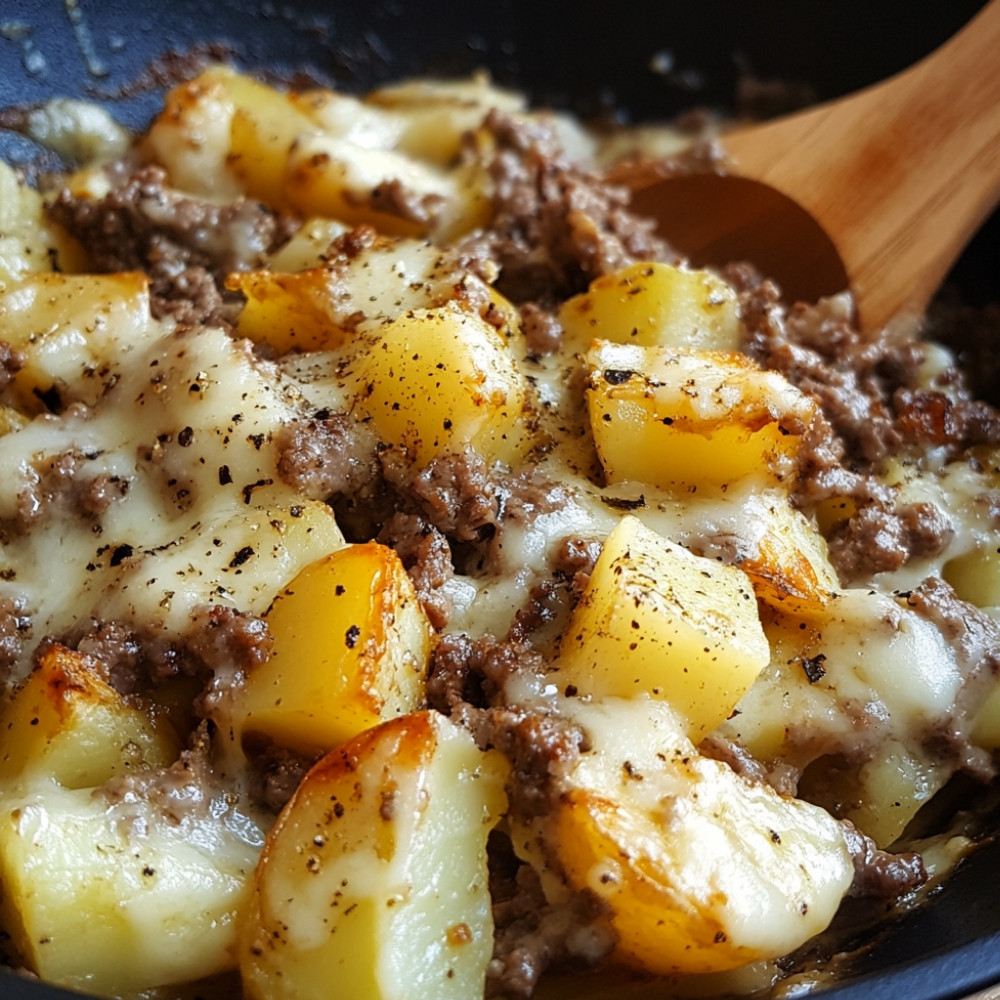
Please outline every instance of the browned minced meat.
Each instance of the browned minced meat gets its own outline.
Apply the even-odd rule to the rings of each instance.
[[[560,606],[559,595],[560,588],[552,580],[542,580],[531,588],[527,602],[516,611],[513,623],[507,637],[510,641],[518,643],[527,643],[532,633],[555,620]]]
[[[382,182],[373,189],[369,197],[370,206],[374,211],[383,213],[422,225],[433,223],[440,213],[446,202],[442,196],[434,194],[418,194],[397,178]]]
[[[924,750],[982,781],[989,781],[997,774],[997,763],[989,753],[974,745],[970,737],[970,723],[1000,673],[1000,625],[987,613],[959,598],[946,582],[936,577],[929,577],[918,587],[904,596],[906,604],[937,627],[957,655],[956,662],[963,675],[963,682],[950,717],[938,720],[924,737]]]
[[[272,743],[256,746],[253,741],[244,740],[243,748],[247,755],[250,774],[250,795],[255,802],[273,812],[278,813],[290,799],[310,768],[319,759],[317,755],[304,755]]]
[[[18,489],[16,511],[13,528],[18,533],[25,533],[44,521],[55,509],[63,510],[85,519],[95,518],[106,511],[114,500],[124,498],[130,486],[128,479],[103,472],[87,473],[86,468],[89,458],[78,450],[69,450],[58,454],[40,458],[22,471],[22,483]]]
[[[287,422],[278,433],[276,441],[279,450],[278,471],[280,478],[303,496],[317,500],[326,500],[338,494],[353,494],[363,485],[372,481],[379,475],[374,452],[374,442],[368,442],[355,420],[346,415],[321,411],[310,419]]]
[[[956,455],[971,445],[1000,442],[1000,415],[991,407],[972,398],[958,369],[950,369],[939,376],[939,385],[949,393],[918,387],[917,376],[925,351],[920,341],[885,330],[865,335],[839,315],[828,301],[815,306],[797,306],[785,315],[777,288],[766,280],[740,294],[740,308],[747,330],[746,352],[765,366],[781,372],[794,384],[816,397],[827,420],[845,447],[847,462],[855,469],[870,468],[908,445],[946,446]]]
[[[804,505],[830,498],[849,498],[851,514],[833,526],[828,537],[831,560],[845,582],[902,567],[911,559],[938,555],[953,535],[948,514],[928,502],[898,507],[892,494],[874,476],[884,459],[914,449],[938,448],[954,458],[972,445],[1000,443],[1000,415],[987,404],[971,400],[959,373],[951,369],[939,376],[940,391],[916,387],[923,349],[919,342],[887,332],[863,335],[826,303],[813,307],[796,306],[786,317],[777,288],[769,281],[759,281],[750,270],[738,276],[743,284],[739,302],[747,332],[746,351],[765,366],[778,371],[817,400],[823,410],[803,437],[794,500]]]
[[[157,166],[142,166],[129,173],[124,163],[109,168],[114,188],[99,200],[76,197],[67,188],[60,191],[48,210],[50,216],[84,244],[92,267],[99,272],[142,270],[150,275],[153,313],[158,317],[171,317],[186,325],[226,322],[228,314],[222,289],[226,274],[263,265],[267,255],[290,236],[292,223],[258,203],[243,198],[221,205],[188,197],[168,188],[165,170]]]
[[[889,853],[878,848],[873,840],[859,831],[850,821],[842,820],[841,824],[846,842],[854,864],[854,879],[849,891],[851,896],[892,900],[916,889],[927,881],[927,873],[921,856],[918,852]]]
[[[265,622],[256,616],[219,605],[206,605],[193,613],[187,634],[178,639],[167,639],[157,632],[139,631],[122,622],[93,620],[76,626],[58,640],[90,658],[99,677],[123,694],[142,692],[180,677],[201,677],[206,683],[203,708],[208,709],[250,671],[268,658],[273,640]]]
[[[519,863],[506,836],[494,831],[489,840],[490,870],[490,893],[493,904],[494,932],[494,951],[487,968],[486,997],[526,1000],[532,996],[542,974],[548,969],[570,966],[575,971],[594,965],[609,953],[614,943],[614,938],[604,918],[608,907],[592,892],[573,893],[559,906],[546,901],[537,872],[531,866]]]
[[[183,826],[188,819],[206,816],[215,783],[212,772],[210,753],[211,742],[207,725],[201,724],[193,735],[190,748],[183,751],[177,761],[168,767],[160,770],[117,776],[106,783],[100,791],[112,809],[112,816],[129,827],[135,835],[142,836],[148,833],[145,816],[140,809],[132,808],[142,803],[150,803],[174,825]]]
[[[912,558],[931,557],[940,553],[953,535],[954,529],[944,512],[931,503],[921,502],[898,507],[874,499],[850,518],[833,528],[828,537],[830,558],[845,582],[880,572],[891,572],[903,566]]]
[[[0,391],[7,388],[17,373],[24,365],[24,357],[6,341],[0,340]]]
[[[483,123],[493,142],[485,165],[493,186],[494,220],[490,230],[467,241],[464,249],[471,257],[482,256],[495,261],[502,268],[497,287],[516,303],[532,300],[553,302],[585,289],[590,280],[639,260],[677,260],[677,256],[654,231],[653,224],[630,213],[627,190],[607,185],[600,178],[571,163],[562,153],[554,129],[540,122],[527,122],[493,109]]]
[[[95,670],[103,680],[120,693],[126,695],[133,694],[145,687],[148,675],[144,667],[146,653],[136,632],[121,622],[93,620],[83,634],[73,640],[76,650],[93,661]]]
[[[544,815],[551,811],[553,796],[558,795],[559,778],[569,771],[587,740],[579,728],[557,714],[506,706],[502,694],[505,680],[515,674],[539,676],[544,670],[544,662],[539,654],[521,643],[501,640],[488,636],[478,639],[454,635],[443,637],[433,653],[427,685],[427,699],[432,707],[448,715],[471,731],[482,748],[494,747],[500,750],[512,765],[512,775],[508,790],[511,809],[525,817]]]
[[[582,592],[589,579],[603,546],[602,540],[597,538],[587,538],[576,536],[567,536],[561,540],[552,557],[552,569],[556,575],[570,582],[573,591],[578,594]]]
[[[453,601],[441,588],[455,575],[450,547],[444,535],[421,516],[398,511],[384,526],[377,540],[393,548],[400,557],[416,589],[418,597],[433,626],[441,630],[447,623],[453,611]]]
[[[11,672],[20,657],[31,630],[31,621],[23,601],[9,596],[0,596],[0,686],[6,684],[10,678]]]
[[[430,461],[424,468],[416,470],[401,460],[394,449],[386,449],[379,456],[386,479],[398,493],[403,503],[415,507],[436,528],[457,543],[486,543],[486,548],[472,546],[480,563],[475,568],[495,568],[503,545],[502,528],[506,521],[527,522],[539,514],[557,509],[565,499],[565,488],[542,477],[532,470],[513,474],[499,467],[492,467],[476,452],[470,448],[461,453],[441,455]]]
[[[554,312],[546,309],[534,302],[526,302],[520,306],[521,326],[530,355],[541,356],[551,354],[557,350],[562,340],[563,329]]]

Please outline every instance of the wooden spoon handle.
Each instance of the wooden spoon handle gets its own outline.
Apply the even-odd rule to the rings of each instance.
[[[928,57],[902,73],[846,99],[729,136],[723,141],[735,174],[762,181],[792,198],[810,213],[831,238],[843,261],[867,328],[881,326],[899,313],[921,313],[960,252],[1000,196],[1000,0],[992,0],[964,29]]]

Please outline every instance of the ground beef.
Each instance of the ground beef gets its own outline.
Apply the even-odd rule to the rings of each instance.
[[[520,306],[521,326],[530,355],[543,356],[553,353],[560,345],[564,331],[554,312],[546,309],[533,302],[526,302]]]
[[[446,625],[453,611],[453,601],[443,588],[454,575],[451,551],[445,536],[432,525],[418,515],[397,512],[384,527],[378,537],[379,541],[393,548],[400,557],[417,591],[419,599],[433,626],[439,630]]]
[[[31,629],[31,621],[23,601],[9,596],[0,596],[0,686],[7,685],[13,669],[20,658]]]
[[[431,524],[467,554],[456,566],[459,571],[502,571],[503,527],[508,521],[524,525],[541,514],[558,509],[566,497],[565,489],[530,470],[514,475],[499,467],[490,467],[478,453],[470,448],[461,453],[439,455],[423,468],[415,470],[400,458],[395,449],[388,449],[379,454],[385,478],[397,493],[399,503],[416,509]],[[459,555],[453,543],[453,554],[457,560]]]
[[[897,570],[913,558],[931,557],[941,553],[954,532],[950,519],[935,505],[924,502],[898,507],[873,500],[848,519],[834,527],[828,537],[829,555],[842,580],[848,582],[878,573]]]
[[[918,888],[927,881],[927,875],[921,855],[916,852],[893,854],[880,850],[872,839],[863,834],[849,821],[843,819],[841,823],[846,841],[854,863],[855,874],[849,895],[890,900],[895,899]]]
[[[88,457],[77,450],[69,450],[58,454],[42,457],[22,471],[22,483],[17,493],[16,514],[13,525],[7,529],[19,534],[26,533],[48,519],[58,509],[88,520],[103,514],[114,500],[124,498],[130,486],[128,479],[103,472],[87,472]]]
[[[198,609],[193,615],[188,633],[179,640],[168,640],[155,631],[139,631],[122,622],[92,620],[59,637],[60,642],[88,657],[97,676],[123,694],[142,693],[181,678],[199,678],[203,684],[202,692],[195,700],[195,709],[202,718],[212,718],[218,725],[228,725],[227,711],[249,672],[268,658],[273,640],[265,622],[256,616],[219,605],[209,605]]]
[[[603,547],[603,541],[596,538],[584,538],[576,536],[567,536],[561,540],[554,552],[551,562],[553,572],[559,577],[568,581],[577,596],[582,592],[588,581]]]
[[[278,472],[282,480],[305,497],[316,500],[326,500],[338,494],[354,494],[365,484],[373,481],[379,474],[375,458],[374,443],[355,420],[344,414],[329,414],[322,412],[310,419],[291,421],[283,426],[276,439],[279,452]]]
[[[595,965],[612,950],[615,940],[605,921],[607,907],[594,893],[573,893],[561,905],[552,905],[546,900],[537,871],[517,859],[507,837],[494,831],[489,842],[490,866],[490,887],[495,931],[493,956],[487,968],[486,997],[510,1000],[526,1000],[532,996],[542,973],[547,969],[570,965],[575,971]]]
[[[492,536],[503,514],[504,496],[497,478],[482,457],[470,448],[462,453],[444,454],[434,459],[412,477],[410,484],[413,499],[430,522],[441,532],[461,542],[478,541]],[[393,482],[400,470],[399,466],[385,466],[388,480],[400,489],[406,484]]]
[[[946,582],[932,576],[902,598],[908,606],[937,627],[957,655],[956,661],[963,675],[963,683],[950,716],[937,719],[924,736],[923,747],[934,758],[944,761],[982,781],[989,781],[997,772],[997,764],[989,753],[974,745],[970,738],[970,724],[1000,674],[1000,626],[992,616],[959,598]]]
[[[535,708],[525,709],[505,704],[504,685],[514,674],[526,678],[544,676],[545,664],[541,656],[523,643],[486,636],[475,640],[462,635],[442,637],[432,657],[427,685],[428,703],[472,731],[480,748],[498,748],[513,766],[508,789],[510,808],[523,817],[541,816],[550,813],[554,796],[558,796],[559,779],[571,769],[587,741],[582,731],[560,715]]]
[[[81,198],[62,188],[48,209],[49,216],[85,245],[92,268],[100,272],[143,270],[151,277],[152,310],[156,317],[170,317],[185,325],[226,322],[229,316],[222,285],[227,274],[263,265],[267,256],[290,236],[294,224],[258,203],[242,198],[223,206],[185,196],[167,187],[165,170],[153,165],[129,171],[127,165],[119,164],[109,170],[114,185],[102,199]]]
[[[559,587],[551,581],[544,580],[531,587],[527,603],[518,609],[507,638],[513,642],[527,643],[532,633],[554,621],[560,608]]]
[[[122,623],[92,620],[88,629],[74,643],[76,650],[94,662],[96,671],[102,679],[121,694],[130,695],[144,688],[148,680],[144,667],[145,657],[143,646],[136,632]]]
[[[211,744],[207,726],[203,724],[194,732],[190,748],[182,752],[177,761],[165,769],[117,776],[105,784],[100,792],[107,801],[112,818],[129,829],[132,834],[140,837],[147,834],[148,817],[142,806],[146,804],[152,805],[174,826],[185,826],[190,819],[197,819],[206,815],[211,805],[216,782],[212,772],[210,748]]]
[[[372,190],[369,199],[370,206],[374,211],[390,215],[423,226],[431,225],[439,216],[446,203],[445,199],[440,195],[432,194],[419,195],[397,178],[380,183]]]
[[[677,260],[677,255],[655,234],[653,224],[629,212],[627,189],[608,186],[598,177],[569,162],[560,149],[554,130],[543,123],[526,121],[496,110],[488,114],[483,127],[490,140],[485,168],[493,185],[494,221],[489,231],[472,237],[462,248],[467,255],[496,261],[502,269],[497,288],[514,302],[537,301],[552,302],[583,290],[592,279],[639,260]]]
[[[303,755],[284,747],[269,743],[262,746],[256,746],[244,740],[243,748],[246,753],[250,775],[250,795],[255,802],[272,812],[278,813],[290,799],[310,768],[318,759],[317,755]]]
[[[7,388],[17,373],[24,366],[24,357],[6,341],[0,340],[0,391]]]

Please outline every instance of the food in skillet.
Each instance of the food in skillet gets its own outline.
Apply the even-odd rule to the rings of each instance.
[[[2,348],[0,651],[7,685],[0,715],[0,915],[9,962],[49,980],[108,996],[175,996],[188,987],[258,998],[531,996],[580,971],[655,977],[662,991],[750,992],[778,981],[851,896],[901,907],[968,842],[960,835],[922,854],[902,839],[915,816],[958,773],[989,781],[999,740],[997,412],[972,398],[948,351],[898,328],[864,336],[851,325],[849,296],[794,306],[749,265],[694,271],[602,179],[603,141],[571,120],[534,113],[484,80],[402,83],[357,99],[323,90],[287,95],[221,66],[170,92],[162,112],[125,156],[80,168],[42,196],[0,166],[0,337]]]

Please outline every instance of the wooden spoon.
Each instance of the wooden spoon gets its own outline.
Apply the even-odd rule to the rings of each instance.
[[[897,316],[919,315],[972,235],[1000,197],[1000,0],[992,0],[965,28],[929,56],[898,75],[848,97],[765,124],[735,131],[721,139],[725,159],[722,173],[666,178],[655,163],[634,166],[615,178],[631,186],[633,208],[658,220],[660,232],[697,265],[747,259],[780,281],[789,299],[809,301],[851,287],[862,327],[878,329]]]

